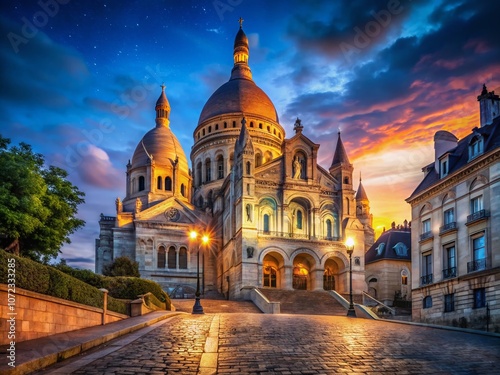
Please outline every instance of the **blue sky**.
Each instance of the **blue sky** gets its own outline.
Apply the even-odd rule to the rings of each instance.
[[[15,143],[26,142],[45,155],[47,163],[66,169],[72,182],[86,193],[86,203],[80,207],[79,216],[88,222],[61,251],[70,265],[93,269],[94,239],[98,237],[99,213],[113,215],[115,197],[125,197],[125,167],[141,137],[154,126],[154,105],[164,82],[171,107],[171,126],[188,156],[192,145],[192,134],[203,106],[213,91],[228,80],[232,66],[232,49],[240,15],[244,20],[243,27],[250,41],[250,63],[254,80],[272,99],[288,136],[293,135],[292,128],[296,117],[301,117],[305,135],[320,144],[319,161],[327,169],[331,160],[339,129],[357,177],[361,171],[377,229],[411,218],[409,206],[405,202],[422,177],[421,168],[433,159],[433,134],[443,128],[461,137],[478,125],[478,105],[476,100],[483,83],[500,93],[500,34],[497,27],[500,2],[464,0],[417,1],[403,0],[378,1],[366,0],[342,1],[259,1],[241,0],[199,1],[5,1],[1,3],[0,24],[2,37],[0,55],[2,60],[0,104],[0,133]]]

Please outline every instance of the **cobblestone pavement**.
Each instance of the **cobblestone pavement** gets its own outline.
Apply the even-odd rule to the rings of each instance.
[[[382,321],[342,317],[294,315],[274,315],[239,313],[228,313],[214,314],[208,313],[204,315],[184,314],[176,317],[120,349],[77,370],[75,374],[135,374],[139,373],[160,374],[288,374],[454,374],[500,374],[500,338]],[[215,365],[203,366],[202,351],[210,351]],[[215,350],[207,350],[209,340]]]

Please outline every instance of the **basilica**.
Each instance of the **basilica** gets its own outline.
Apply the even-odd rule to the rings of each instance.
[[[353,170],[339,132],[329,169],[317,165],[318,145],[309,139],[301,120],[297,118],[291,135],[287,136],[271,99],[254,83],[249,63],[249,42],[240,24],[234,43],[234,63],[229,80],[214,92],[202,109],[197,126],[193,129],[193,143],[189,164],[185,153],[174,133],[176,125],[169,122],[170,107],[164,86],[156,103],[155,127],[148,131],[139,142],[126,168],[126,196],[116,199],[116,215],[100,216],[100,235],[96,242],[96,272],[100,272],[117,257],[126,256],[138,262],[141,277],[156,280],[171,296],[194,289],[201,273],[202,292],[218,292],[232,299],[241,298],[244,287],[317,290],[334,290],[345,294],[349,289],[349,257],[344,243],[349,236],[355,242],[352,260],[353,291],[357,293],[367,290],[365,275],[365,253],[375,241],[368,197],[360,181],[354,191]],[[208,241],[200,241],[203,234]]]

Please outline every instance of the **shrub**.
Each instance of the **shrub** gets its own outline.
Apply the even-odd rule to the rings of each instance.
[[[107,276],[121,276],[140,277],[139,267],[137,262],[125,256],[121,256],[114,259],[113,263],[109,265],[104,266],[103,270],[103,274]]]

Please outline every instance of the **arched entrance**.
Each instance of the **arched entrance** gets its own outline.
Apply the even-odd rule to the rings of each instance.
[[[325,261],[323,280],[323,290],[336,290],[338,282],[339,269],[343,266],[341,260],[337,258],[330,258]],[[340,262],[342,266],[338,266]]]
[[[298,255],[294,258],[293,265],[293,280],[292,285],[293,289],[303,290],[307,290],[311,288],[311,283],[310,274],[312,270],[315,263],[313,258],[311,255],[302,253]]]
[[[284,261],[282,255],[276,252],[270,252],[264,256],[263,260],[262,275],[262,283],[263,287],[276,288],[281,288],[281,280],[283,272]]]

